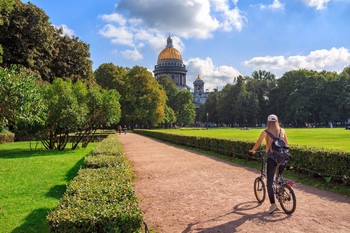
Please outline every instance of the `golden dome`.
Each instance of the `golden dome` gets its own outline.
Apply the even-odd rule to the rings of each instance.
[[[158,58],[158,63],[160,60],[167,59],[175,59],[182,60],[182,57],[180,53],[177,49],[169,47],[168,47],[164,49],[163,49],[159,55]]]
[[[198,73],[198,76],[196,80],[199,80],[197,81],[202,80],[199,75]]]

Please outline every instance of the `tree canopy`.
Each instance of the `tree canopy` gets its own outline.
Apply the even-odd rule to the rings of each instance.
[[[200,118],[203,122],[206,118],[205,114],[210,112],[210,122],[223,123],[233,126],[254,126],[266,123],[266,118],[269,114],[273,113],[278,115],[281,122],[287,125],[294,126],[305,126],[305,123],[313,123],[319,125],[326,125],[330,122],[341,122],[345,123],[350,117],[350,68],[345,68],[343,72],[339,74],[332,72],[323,71],[319,72],[305,69],[291,71],[287,72],[280,78],[276,79],[274,75],[265,71],[254,71],[251,77],[238,77],[235,83],[226,85],[223,90],[216,94],[210,94],[205,104],[201,107],[200,114]]]
[[[95,72],[96,82],[104,88],[115,89],[120,93],[121,97],[120,102],[122,115],[121,122],[133,127],[137,125],[141,127],[156,126],[161,123],[165,116],[165,105],[166,97],[165,93],[149,71],[145,67],[136,66],[131,69],[115,66],[111,63],[101,64]]]
[[[93,78],[92,63],[89,59],[90,55],[89,46],[74,36],[71,38],[62,34],[62,30],[57,28],[49,22],[49,18],[44,11],[31,3],[23,3],[19,0],[14,0],[13,10],[8,10],[9,7],[0,9],[1,14],[0,33],[0,44],[2,45],[3,53],[2,61],[0,63],[1,67],[9,67],[13,64],[19,64],[34,71],[43,81],[53,82],[54,78],[58,77],[75,81],[79,80],[87,82],[93,82]]]
[[[39,84],[37,78],[28,70],[22,67],[12,66],[10,69],[0,67],[0,100],[1,98],[0,107],[0,130],[7,125],[15,125],[21,121],[30,125],[36,123],[43,123],[41,114],[44,109],[41,96],[40,89],[38,88]]]
[[[179,90],[174,82],[166,75],[162,75],[157,78],[158,83],[162,86],[166,93],[167,99],[166,103],[168,107],[174,111],[175,116],[176,117],[172,119],[177,119],[173,123],[175,122],[180,125],[192,124],[194,122],[195,114],[195,106],[192,102],[194,96],[187,90]]]

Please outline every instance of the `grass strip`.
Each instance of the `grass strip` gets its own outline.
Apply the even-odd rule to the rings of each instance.
[[[97,143],[90,143],[88,147],[76,150],[52,151],[43,150],[35,151],[30,151],[30,143],[27,141],[0,144],[0,206],[2,210],[0,213],[0,232],[33,232],[37,233],[49,231],[46,218],[48,212],[55,207],[66,190],[66,186],[76,175],[83,163],[84,156],[90,153]]]

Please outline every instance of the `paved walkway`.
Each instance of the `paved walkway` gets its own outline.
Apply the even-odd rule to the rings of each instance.
[[[350,198],[300,184],[294,185],[297,201],[297,209],[293,215],[286,215],[281,209],[273,214],[264,214],[270,205],[267,198],[263,204],[258,205],[253,192],[253,183],[260,171],[199,153],[169,145],[137,134],[129,133],[118,136],[128,160],[134,164],[133,170],[136,176],[134,184],[136,194],[141,200],[140,204],[145,220],[149,226],[159,232],[173,233],[198,232],[206,233],[213,232],[325,232],[350,232]]]

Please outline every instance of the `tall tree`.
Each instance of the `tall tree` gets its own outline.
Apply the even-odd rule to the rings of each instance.
[[[3,25],[4,21],[3,16],[4,18],[5,13],[9,12],[13,9],[13,5],[15,1],[13,0],[0,0],[0,26]],[[0,45],[0,63],[2,63],[3,59],[2,61],[3,48],[1,44]]]
[[[193,95],[187,90],[179,90],[176,96],[176,103],[174,107],[174,109],[176,116],[177,120],[176,122],[180,125],[193,124],[195,117],[195,106],[192,102],[193,98]]]
[[[207,120],[206,118],[207,116],[208,113],[208,121],[211,122],[218,124],[220,123],[219,104],[220,100],[219,97],[220,97],[218,92],[210,92],[207,98],[205,103],[201,106],[202,110],[201,109],[202,117],[199,119],[203,122]]]
[[[94,79],[92,67],[92,61],[88,58],[90,58],[90,46],[82,41],[77,37],[74,36],[70,37],[62,34],[62,29],[55,29],[54,39],[55,43],[55,49],[57,49],[57,54],[49,65],[51,71],[55,77],[65,79],[70,79],[74,82],[79,80],[91,84],[95,82]],[[53,77],[46,81],[53,82]]]
[[[8,67],[12,64],[19,64],[38,72],[43,80],[49,80],[52,75],[49,65],[58,52],[54,46],[54,28],[49,21],[49,18],[44,11],[29,2],[25,4],[18,0],[16,0],[13,11],[2,11],[3,25],[0,25],[0,43],[3,47],[3,62],[0,66]]]
[[[276,86],[276,82],[275,75],[269,72],[263,70],[259,70],[252,73],[251,78],[247,77],[247,89],[250,94],[250,101],[251,99],[250,107],[251,111],[254,116],[250,121],[254,124],[255,122],[259,124],[266,123],[266,117],[272,113],[269,100],[269,94]],[[257,100],[258,104],[254,104]]]
[[[117,66],[116,66],[112,63],[105,63],[103,64],[102,64],[96,69],[94,73],[97,84],[99,84],[102,88],[110,90],[111,89],[116,89],[123,97],[124,95],[124,83],[126,78],[127,72],[130,69]]]
[[[161,123],[164,117],[164,110],[166,102],[166,95],[152,75],[146,68],[138,66],[134,66],[127,74],[123,87],[124,96],[121,99],[122,117],[122,121],[134,127],[136,124],[140,126],[156,126]]]
[[[176,122],[180,125],[192,124],[194,122],[195,114],[195,106],[192,102],[194,96],[187,90],[178,90],[177,85],[166,75],[160,75],[157,80],[163,87],[166,92],[167,98],[167,105],[175,111]]]

